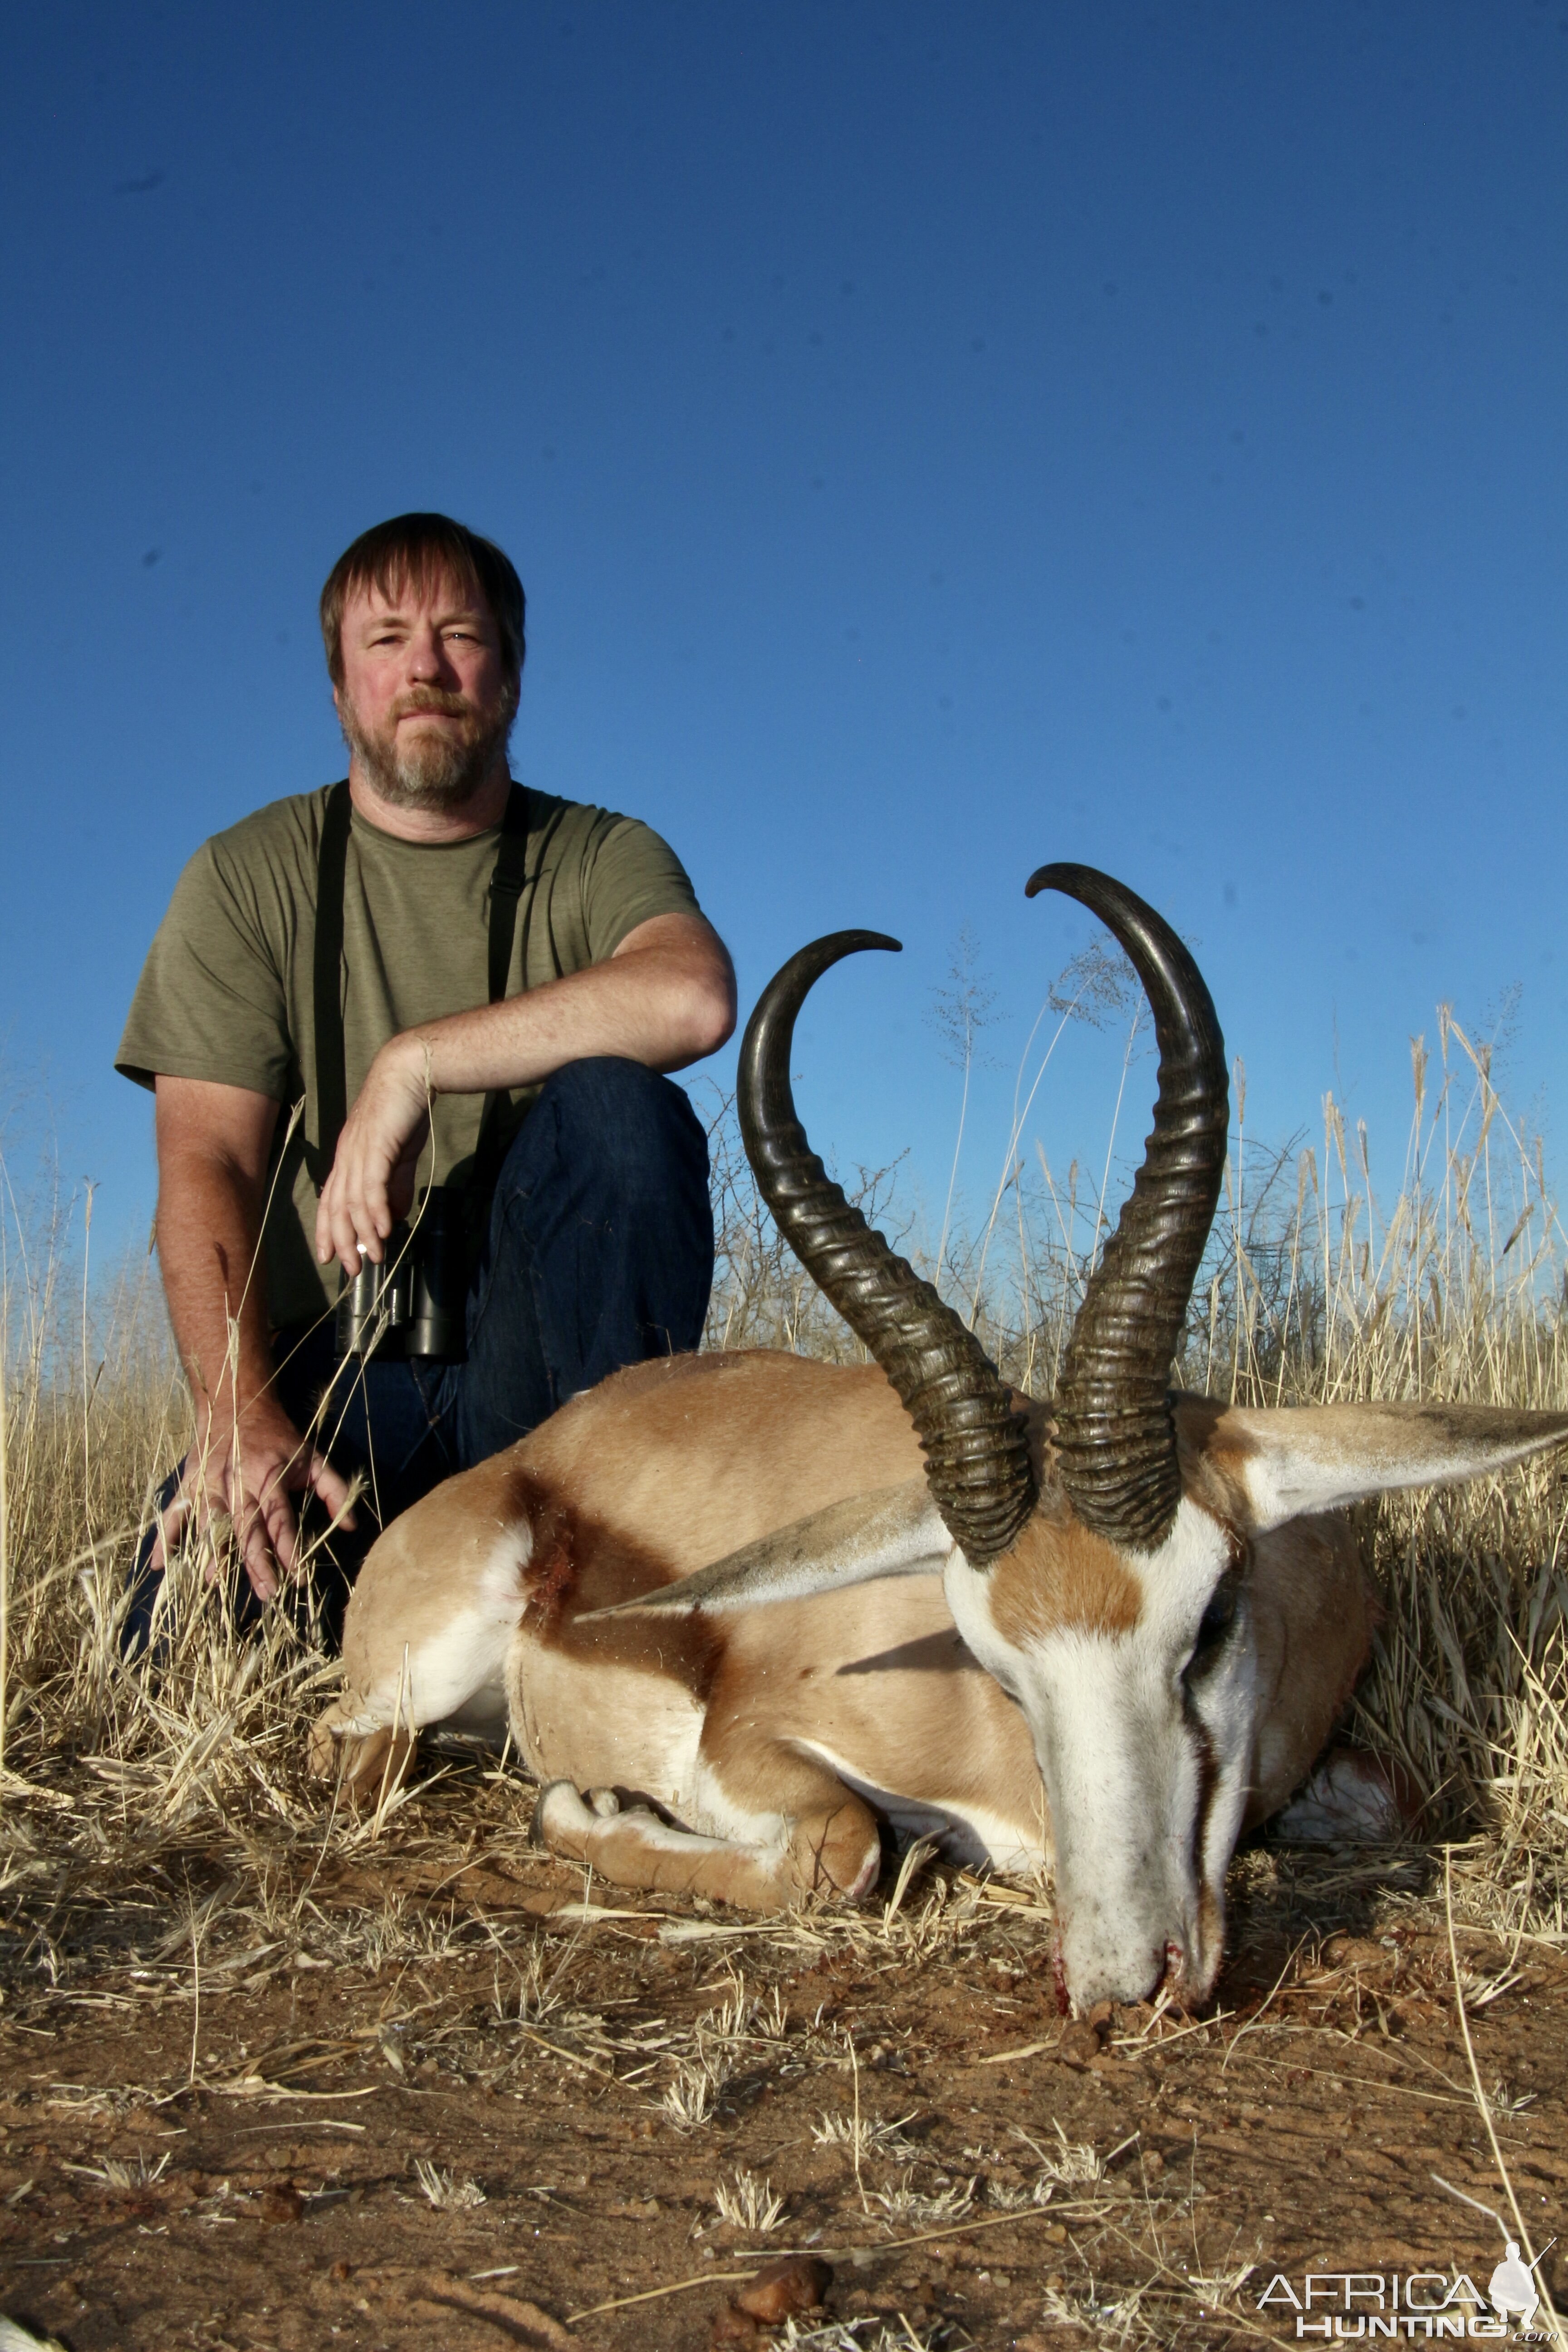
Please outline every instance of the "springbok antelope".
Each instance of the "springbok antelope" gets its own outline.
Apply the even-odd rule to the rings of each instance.
[[[750,1161],[784,1234],[876,1360],[845,1369],[765,1350],[679,1358],[618,1373],[508,1451],[448,1481],[385,1531],[363,1568],[345,1622],[343,1693],[315,1729],[313,1760],[364,1789],[400,1770],[422,1726],[510,1733],[542,1789],[535,1825],[545,1844],[626,1886],[691,1891],[763,1911],[825,1891],[860,1897],[879,1876],[880,1821],[981,1864],[1055,1873],[1060,1982],[1071,2001],[1208,1997],[1221,1959],[1224,1879],[1239,1832],[1282,1805],[1310,1768],[1366,1659],[1377,1606],[1338,1507],[1369,1495],[1491,1472],[1568,1437],[1568,1415],[1411,1403],[1247,1411],[1166,1390],[1172,1358],[1220,1187],[1228,1118],[1224,1044],[1205,984],[1175,934],[1127,888],[1082,866],[1047,866],[1026,887],[1064,891],[1100,915],[1131,957],[1153,1008],[1159,1095],[1142,1168],[1082,1302],[1051,1409],[1010,1392],[963,1322],[847,1202],[807,1146],[788,1083],[793,1026],[809,987],[841,957],[894,940],[843,931],[801,950],[765,990],[742,1044],[739,1106]]]

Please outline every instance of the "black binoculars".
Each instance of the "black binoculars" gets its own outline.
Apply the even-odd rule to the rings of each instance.
[[[468,1255],[465,1197],[459,1187],[433,1186],[426,1192],[414,1221],[398,1223],[386,1241],[382,1263],[363,1260],[360,1271],[342,1289],[336,1310],[336,1350],[339,1358],[397,1360],[415,1357],[453,1363],[465,1360]]]

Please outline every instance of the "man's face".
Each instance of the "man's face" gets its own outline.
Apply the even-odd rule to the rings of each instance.
[[[344,607],[342,630],[342,683],[334,689],[334,701],[346,739],[379,795],[398,807],[444,809],[465,803],[483,785],[504,750],[517,704],[516,684],[505,677],[496,622],[474,587],[446,574],[424,583],[408,581],[389,599],[374,587],[354,592]]]

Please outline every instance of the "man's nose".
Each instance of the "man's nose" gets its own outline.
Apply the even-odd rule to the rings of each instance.
[[[454,675],[448,653],[439,632],[433,628],[414,633],[409,641],[408,675],[422,682],[445,682]]]

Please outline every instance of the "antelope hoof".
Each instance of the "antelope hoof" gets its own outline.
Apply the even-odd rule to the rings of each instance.
[[[334,1734],[333,1724],[336,1712],[335,1708],[318,1720],[310,1731],[307,1753],[307,1768],[312,1777],[324,1778],[333,1776],[337,1769],[339,1740]]]
[[[536,1801],[532,1826],[533,1842],[562,1856],[580,1863],[588,1860],[594,1836],[606,1823],[623,1817],[624,1813],[651,1818],[648,1807],[637,1804],[624,1809],[614,1790],[602,1787],[588,1790],[585,1799],[570,1780],[563,1780],[546,1785]]]
[[[531,1830],[533,1843],[564,1858],[580,1861],[585,1858],[586,1844],[598,1818],[571,1781],[560,1779],[542,1789],[535,1803]]]
[[[323,1778],[339,1773],[343,1794],[353,1803],[376,1802],[400,1787],[406,1776],[417,1747],[417,1734],[405,1727],[381,1727],[365,1734],[336,1730],[331,1711],[315,1725],[310,1739],[309,1766],[312,1773]]]

